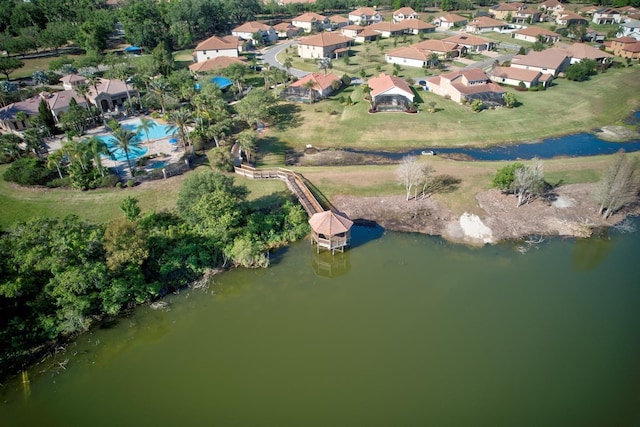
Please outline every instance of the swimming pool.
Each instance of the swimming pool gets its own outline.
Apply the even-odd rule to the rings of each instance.
[[[216,76],[212,78],[211,77],[210,82],[216,84],[220,89],[224,89],[232,85],[233,84],[231,80],[225,77],[221,76]]]
[[[175,131],[171,131],[171,126],[163,124],[153,121],[156,125],[148,130],[148,138],[151,140],[168,137],[174,135]],[[118,148],[112,135],[104,135],[97,137],[104,142],[112,153],[112,157],[117,161],[126,161],[126,155],[122,149]],[[143,130],[138,131],[141,122],[138,120],[133,122],[122,124],[122,128],[136,133],[135,141],[142,143],[147,141],[147,135]],[[148,151],[148,147],[135,146],[129,147],[129,159],[132,160],[145,155]]]

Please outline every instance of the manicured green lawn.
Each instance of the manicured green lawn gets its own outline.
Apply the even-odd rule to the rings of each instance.
[[[578,83],[562,79],[557,80],[553,87],[541,92],[514,92],[521,106],[513,109],[501,108],[474,113],[467,107],[428,92],[420,92],[426,107],[433,101],[440,111],[432,114],[425,111],[415,114],[393,113],[368,113],[369,103],[364,101],[361,87],[351,87],[329,99],[310,105],[299,105],[299,126],[283,130],[269,129],[264,135],[264,142],[260,146],[261,152],[270,152],[269,144],[277,144],[281,151],[283,146],[300,149],[308,144],[323,148],[368,148],[376,150],[396,150],[413,147],[425,147],[478,146],[525,141],[533,141],[560,135],[590,130],[601,126],[615,124],[640,105],[640,80],[637,67],[629,67],[610,71],[593,77],[590,81]],[[351,97],[355,104],[350,106],[341,105],[338,100],[341,95]]]

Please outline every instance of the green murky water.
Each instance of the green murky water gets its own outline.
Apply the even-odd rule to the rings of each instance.
[[[531,248],[523,255],[513,243],[477,249],[447,244],[437,238],[357,228],[354,248],[343,255],[316,254],[306,241],[294,245],[275,258],[272,269],[251,271],[238,270],[217,277],[207,290],[191,290],[169,297],[170,311],[142,308],[113,326],[82,336],[54,361],[48,360],[31,370],[28,390],[18,380],[0,389],[0,426],[421,426],[640,426],[640,241],[638,233],[581,241],[553,239]]]

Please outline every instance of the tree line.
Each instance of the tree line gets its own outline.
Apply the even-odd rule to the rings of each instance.
[[[121,205],[123,215],[105,224],[92,223],[75,216],[60,218],[36,218],[16,224],[13,228],[0,234],[0,378],[14,372],[61,341],[87,329],[96,322],[190,284],[208,270],[233,266],[262,267],[269,265],[268,251],[304,236],[308,232],[307,215],[287,192],[269,200],[247,201],[247,189],[234,183],[234,178],[206,169],[187,176],[177,201],[178,211],[141,213],[136,198],[125,198]]]

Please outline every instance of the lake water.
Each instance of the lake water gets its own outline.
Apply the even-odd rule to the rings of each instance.
[[[317,254],[308,241],[298,242],[274,256],[272,268],[259,270],[236,270],[216,277],[208,290],[187,290],[169,297],[170,311],[141,308],[114,324],[82,336],[56,358],[65,368],[50,359],[30,371],[30,387],[13,381],[0,389],[0,426],[114,426],[137,425],[168,426],[518,426],[640,426],[640,280],[638,233],[621,235],[614,232],[590,240],[550,239],[521,253],[516,242],[476,249],[450,244],[438,238],[355,227],[353,248],[344,254]]]

